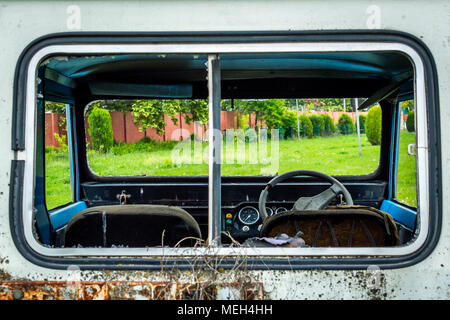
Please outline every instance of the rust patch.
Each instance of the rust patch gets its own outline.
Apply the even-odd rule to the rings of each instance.
[[[257,300],[263,300],[263,284],[258,282],[242,284],[237,282],[231,283],[190,283],[168,282],[135,282],[131,281],[91,282],[85,281],[77,283],[71,283],[60,281],[5,281],[0,283],[0,300],[13,300],[17,299],[30,300],[134,300],[138,299],[147,300],[154,300],[158,299],[167,300],[189,300],[193,299],[198,300],[212,300],[216,299],[220,290],[233,290],[239,294],[235,299]]]

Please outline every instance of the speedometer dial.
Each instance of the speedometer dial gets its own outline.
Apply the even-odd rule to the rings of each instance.
[[[241,209],[238,214],[238,218],[240,222],[244,224],[249,225],[255,224],[259,220],[260,216],[259,212],[256,208],[249,206],[248,206]]]
[[[284,207],[280,207],[275,210],[275,214],[276,214],[287,211],[288,210]]]

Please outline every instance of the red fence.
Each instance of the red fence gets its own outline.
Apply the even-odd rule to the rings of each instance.
[[[60,147],[55,137],[55,133],[59,135],[66,135],[65,123],[65,114],[49,113],[45,113],[45,146],[53,146]]]
[[[132,143],[138,141],[146,136],[154,140],[162,141],[179,140],[194,133],[203,139],[208,126],[193,123],[187,124],[183,115],[177,114],[177,123],[172,122],[172,117],[165,115],[165,131],[163,135],[158,135],[155,129],[151,128],[147,129],[146,132],[140,132],[138,127],[133,122],[133,117],[131,113],[111,112],[111,116],[114,140],[118,142]],[[65,134],[65,114],[45,113],[45,127],[46,131],[45,140],[45,145],[50,146],[60,146],[54,136],[56,133],[60,135]],[[239,129],[239,123],[236,119],[237,112],[232,111],[221,111],[221,129]],[[317,114],[327,113],[332,117],[335,124],[343,112],[314,112]],[[248,127],[255,128],[255,115],[250,113],[248,121]],[[87,139],[90,143],[90,138],[87,130],[89,126],[85,117],[85,124]],[[356,113],[351,112],[346,113],[351,116],[354,122],[356,121]],[[367,112],[363,112],[362,114],[367,114]]]

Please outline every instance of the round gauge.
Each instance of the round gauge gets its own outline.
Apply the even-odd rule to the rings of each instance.
[[[275,210],[275,214],[276,214],[287,211],[287,209],[283,207],[280,207]]]
[[[274,212],[273,212],[272,208],[268,207],[266,207],[266,211],[268,216],[272,216]]]
[[[244,207],[239,211],[238,216],[239,220],[244,224],[249,225],[255,224],[259,219],[260,215],[257,209],[253,207],[249,206],[245,207]]]

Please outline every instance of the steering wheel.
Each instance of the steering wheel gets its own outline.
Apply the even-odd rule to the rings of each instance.
[[[266,208],[266,202],[269,191],[277,184],[289,178],[296,176],[309,176],[323,179],[331,183],[331,186],[327,189],[319,194],[312,197],[301,197],[297,199],[293,207],[294,210],[321,210],[328,206],[329,203],[339,194],[343,194],[345,200],[348,205],[353,205],[353,201],[350,194],[343,184],[336,179],[330,176],[320,172],[309,170],[295,170],[277,176],[272,179],[261,193],[259,199],[259,211],[263,220],[268,216]]]

